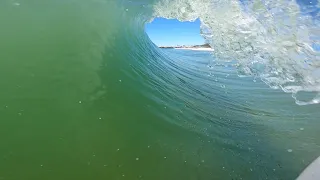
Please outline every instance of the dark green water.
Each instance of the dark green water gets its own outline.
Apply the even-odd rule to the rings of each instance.
[[[0,180],[17,180],[124,179],[170,179],[174,180],[217,179],[294,179],[312,160],[320,155],[319,124],[319,105],[300,106],[296,105],[291,95],[278,90],[271,89],[262,82],[251,77],[238,77],[237,69],[230,62],[217,65],[214,57],[209,52],[202,52],[171,50],[164,51],[156,48],[143,32],[144,17],[150,14],[152,2],[141,1],[130,5],[125,1],[10,1],[5,0],[0,3]]]

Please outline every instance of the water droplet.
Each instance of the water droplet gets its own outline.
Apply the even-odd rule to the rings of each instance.
[[[21,115],[23,114],[19,112],[18,115],[22,116]]]
[[[103,118],[99,117],[99,121],[100,120]]]
[[[290,153],[294,151],[291,149],[286,150]]]
[[[185,161],[183,162],[187,163],[187,161]]]
[[[129,9],[126,9],[126,11],[129,11]]]
[[[150,145],[146,146],[149,148],[150,148]]]
[[[43,165],[41,165],[39,166],[43,167]]]
[[[204,160],[201,160],[202,163],[204,163]]]
[[[167,157],[164,157],[165,160]]]
[[[225,167],[223,167],[221,168],[225,169]]]
[[[83,101],[79,101],[79,104],[83,103],[81,102]]]
[[[105,163],[104,167],[108,166],[106,165]]]
[[[121,78],[119,81],[120,82],[122,82]]]
[[[300,128],[301,131],[305,130],[303,129],[305,128]]]
[[[136,161],[140,160],[138,159],[140,158],[136,158]]]
[[[117,149],[118,152],[120,149]]]
[[[250,167],[250,171],[253,171],[252,167],[251,169]]]

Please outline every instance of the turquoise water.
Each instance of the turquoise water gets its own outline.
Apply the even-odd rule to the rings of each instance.
[[[265,70],[258,71],[261,67],[246,66],[254,73],[248,73],[244,67],[246,62],[239,51],[234,54],[230,53],[230,59],[223,59],[221,52],[226,53],[223,43],[215,47],[215,53],[181,50],[162,50],[157,48],[144,32],[144,24],[161,12],[165,18],[172,8],[176,8],[174,0],[164,11],[158,1],[40,1],[6,1],[0,1],[0,88],[0,179],[13,180],[30,179],[175,179],[294,179],[314,159],[320,155],[319,124],[319,104],[305,105],[301,107],[291,95],[298,95],[294,92],[284,93],[285,88],[274,89],[269,87],[271,80],[267,81]],[[307,66],[300,71],[298,62],[292,60],[266,62],[262,60],[269,69],[283,69],[278,74],[280,80],[295,73],[300,73],[295,82],[297,87],[307,89],[306,82],[301,77],[312,71],[315,66]],[[316,72],[308,84],[316,92],[317,81],[311,81],[318,76]],[[210,1],[195,2],[189,6],[202,6]],[[261,44],[255,44],[255,54],[262,48]],[[279,57],[276,51],[268,51],[270,56]],[[243,49],[243,53],[249,56],[253,52]],[[303,98],[307,96],[313,98],[313,94],[302,94]],[[185,18],[190,18],[185,7]]]

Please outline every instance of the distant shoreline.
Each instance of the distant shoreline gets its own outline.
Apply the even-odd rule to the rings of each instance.
[[[214,49],[210,48],[172,48],[174,49],[187,50],[200,51],[214,51]]]
[[[167,49],[176,49],[187,50],[202,51],[214,51],[213,47],[212,49],[209,44],[204,44],[202,45],[186,46],[178,46],[180,45],[174,46],[161,46],[158,48]]]

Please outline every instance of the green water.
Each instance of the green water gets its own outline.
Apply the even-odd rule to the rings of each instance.
[[[253,78],[239,78],[236,69],[229,64],[213,68],[207,67],[214,57],[208,52],[176,51],[163,51],[156,48],[143,32],[143,21],[135,21],[133,14],[143,19],[151,10],[147,8],[152,2],[141,2],[134,5],[126,12],[128,6],[125,1],[18,1],[6,1],[0,1],[0,180],[87,179],[173,179],[293,179],[315,158],[320,155],[319,124],[319,105],[298,106],[290,96],[279,90],[272,90],[258,79],[255,83]],[[145,3],[144,13],[137,6]]]

